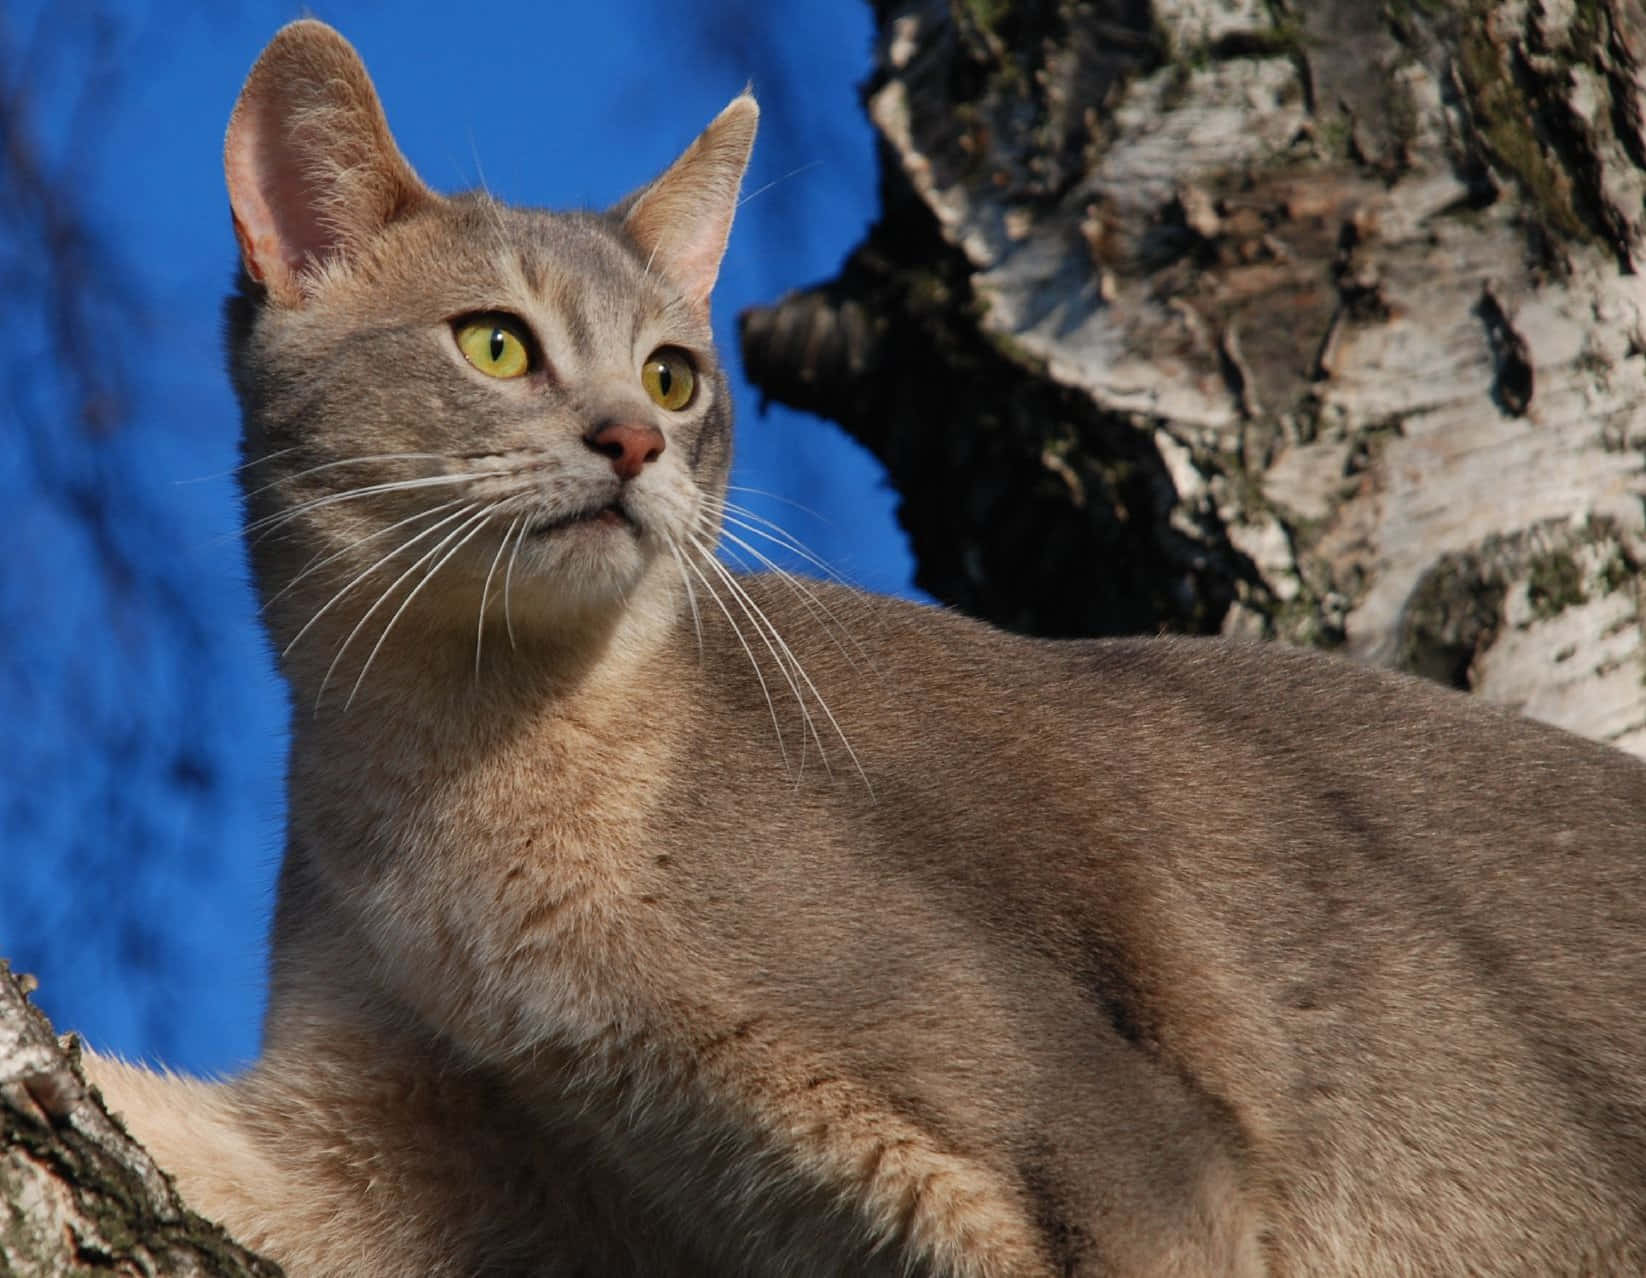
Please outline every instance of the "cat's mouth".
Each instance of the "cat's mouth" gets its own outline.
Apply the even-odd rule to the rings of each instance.
[[[620,502],[614,501],[589,507],[569,515],[549,517],[536,521],[528,526],[528,532],[534,536],[543,536],[580,526],[625,528],[636,535],[640,531],[637,523]]]

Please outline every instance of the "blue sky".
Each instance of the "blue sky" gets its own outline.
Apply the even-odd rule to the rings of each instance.
[[[234,260],[220,164],[222,129],[246,70],[278,25],[305,12],[336,24],[365,56],[402,149],[427,182],[447,191],[484,182],[504,199],[552,207],[608,205],[658,172],[747,81],[764,104],[762,133],[714,306],[722,346],[734,357],[736,312],[832,274],[876,213],[872,140],[855,92],[869,65],[872,31],[868,3],[699,5],[636,0],[475,8],[438,4],[55,5],[21,0],[0,17],[10,40],[41,65],[34,126],[52,163],[75,174],[123,302],[68,337],[26,316],[50,309],[11,302],[9,327],[20,336],[1,414],[0,498],[13,524],[12,552],[0,570],[0,639],[8,655],[0,688],[0,731],[18,747],[0,780],[0,952],[42,978],[40,1000],[62,1029],[79,1029],[97,1046],[199,1072],[230,1068],[256,1053],[266,923],[283,822],[284,695],[257,627],[238,542],[232,482],[237,416],[222,369],[217,315]],[[754,391],[739,385],[739,483],[772,493],[764,509],[853,582],[907,595],[912,568],[880,467],[832,425],[778,409],[760,415]],[[66,340],[84,343],[129,381],[132,407],[121,430],[97,439],[66,424],[51,372]],[[104,534],[135,566],[112,576],[62,484],[95,493]],[[84,52],[97,13],[112,17],[101,61]]]

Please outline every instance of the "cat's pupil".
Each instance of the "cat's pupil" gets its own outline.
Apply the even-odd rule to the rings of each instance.
[[[672,373],[667,363],[659,361],[657,368],[658,384],[660,395],[665,398],[669,396],[672,385]]]
[[[505,347],[505,334],[501,328],[494,328],[490,334],[489,351],[490,357],[493,362],[499,361],[502,357]]]

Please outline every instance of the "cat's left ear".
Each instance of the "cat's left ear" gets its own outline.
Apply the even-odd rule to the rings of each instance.
[[[335,30],[316,20],[298,20],[279,31],[252,68],[230,120],[225,146],[225,168],[235,228],[247,274],[264,283],[272,300],[284,306],[301,306],[328,262],[347,259],[399,217],[436,198],[417,177],[396,147],[371,80],[354,48]]]
[[[651,263],[678,286],[693,306],[707,312],[708,300],[717,277],[738,202],[739,191],[755,137],[759,112],[754,97],[747,91],[732,101],[664,174],[621,206],[625,227]]]

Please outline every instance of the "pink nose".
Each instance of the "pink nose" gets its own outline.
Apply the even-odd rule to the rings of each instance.
[[[584,443],[593,450],[610,459],[615,473],[623,480],[630,480],[640,474],[645,465],[655,460],[665,449],[665,440],[661,431],[654,426],[640,426],[619,422],[605,422],[584,435]]]

